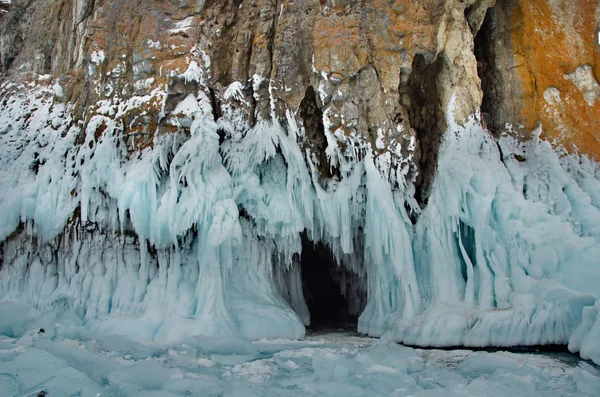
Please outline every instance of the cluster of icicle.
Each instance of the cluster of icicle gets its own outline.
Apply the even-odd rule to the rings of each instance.
[[[9,95],[0,108],[0,241],[4,241],[0,285],[0,299],[30,302],[37,310],[62,310],[82,318],[90,332],[122,334],[168,344],[192,335],[234,335],[246,338],[302,338],[310,318],[302,293],[298,256],[302,251],[301,234],[328,245],[340,265],[357,274],[369,296],[358,323],[359,332],[379,336],[389,331],[397,341],[424,346],[502,346],[570,343],[571,349],[600,363],[600,306],[596,302],[600,280],[600,185],[597,165],[588,159],[557,154],[548,143],[537,138],[522,144],[507,136],[495,141],[474,117],[463,126],[455,124],[449,106],[448,126],[428,204],[413,225],[406,211],[407,184],[389,182],[368,144],[349,136],[346,145],[327,148],[331,161],[336,161],[342,175],[324,188],[309,154],[299,144],[305,133],[290,110],[285,120],[260,120],[252,127],[225,101],[220,119],[214,120],[212,105],[203,89],[183,100],[174,112],[187,120],[186,132],[156,137],[152,147],[128,154],[119,115],[166,94],[163,90],[144,97],[105,101],[83,129],[70,121],[71,107],[53,101],[52,89],[41,86]],[[203,67],[194,61],[182,77],[202,83]],[[235,83],[226,97],[235,102],[241,83]],[[226,135],[221,144],[218,131]],[[84,134],[82,145],[75,141]]]

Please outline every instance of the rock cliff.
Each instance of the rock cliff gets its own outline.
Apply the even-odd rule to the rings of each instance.
[[[100,100],[146,95],[158,89],[168,90],[165,108],[161,100],[120,115],[132,150],[151,143],[154,135],[172,132],[168,114],[183,95],[196,89],[176,79],[201,52],[211,61],[207,85],[217,109],[231,83],[240,83],[244,97],[237,105],[251,124],[258,117],[282,116],[291,109],[308,130],[307,144],[314,148],[323,176],[334,174],[336,164],[327,164],[326,147],[337,139],[334,134],[355,135],[370,143],[378,153],[391,152],[394,163],[402,163],[425,193],[435,167],[441,134],[445,129],[444,112],[453,93],[456,97],[455,119],[464,120],[483,106],[484,119],[496,132],[506,131],[506,123],[512,124],[512,132],[527,135],[541,122],[545,136],[555,143],[594,157],[600,152],[597,139],[600,89],[598,85],[600,48],[598,30],[600,7],[593,1],[542,0],[534,2],[514,0],[340,1],[153,1],[135,2],[115,0],[39,1],[16,0],[3,24],[1,58],[6,79],[34,79],[41,74],[63,88],[59,100],[77,104],[76,119],[86,124]]]
[[[546,139],[571,151],[586,154],[597,160],[600,153],[599,139],[600,89],[598,82],[600,78],[600,5],[595,1],[562,1],[556,0],[524,1],[500,0],[489,12],[484,29],[475,42],[479,48],[480,74],[484,77],[483,88],[486,93],[483,103],[483,112],[488,112],[489,124],[499,130],[504,130],[507,121],[528,136],[528,132],[541,125]]]
[[[282,117],[290,109],[307,130],[307,144],[314,149],[323,177],[332,175],[338,165],[327,162],[326,147],[344,143],[335,135],[356,136],[369,143],[377,153],[391,152],[393,163],[416,181],[424,200],[435,167],[441,134],[445,129],[444,112],[452,95],[456,95],[455,119],[462,120],[482,108],[485,120],[496,132],[506,131],[506,123],[512,124],[512,133],[527,135],[541,122],[545,137],[559,145],[595,157],[600,152],[597,135],[599,106],[598,65],[600,50],[598,30],[600,7],[593,1],[542,0],[534,2],[512,0],[342,1],[150,1],[136,2],[113,0],[41,1],[16,0],[3,23],[1,58],[6,80],[30,80],[42,75],[63,87],[59,100],[76,104],[76,119],[86,123],[93,115],[99,101],[147,95],[156,90],[168,91],[165,107],[161,99],[119,116],[132,151],[151,143],[155,135],[174,131],[168,115],[181,97],[197,88],[177,79],[201,52],[211,62],[206,84],[217,110],[232,82],[241,84],[243,96],[236,105],[251,125],[257,118]]]

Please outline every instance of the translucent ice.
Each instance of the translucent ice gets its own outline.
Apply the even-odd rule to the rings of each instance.
[[[341,393],[360,396],[443,395],[475,396],[486,395],[537,395],[596,396],[600,387],[600,371],[574,356],[566,354],[535,354],[527,353],[421,350],[398,345],[387,335],[380,340],[345,334],[323,334],[309,337],[303,341],[282,340],[250,342],[237,338],[193,337],[182,343],[167,345],[134,341],[116,336],[87,340],[71,339],[27,330],[21,339],[0,337],[0,395],[37,395],[44,390],[50,396],[94,396],[98,395],[151,396],[187,395],[192,396],[253,396],[337,395]],[[52,322],[57,329],[72,328],[70,320],[59,317]],[[44,321],[29,317],[34,322]]]
[[[0,106],[0,240],[2,244],[0,300],[31,304],[32,314],[53,313],[54,318],[70,312],[70,332],[82,339],[118,335],[132,340],[171,344],[197,336],[255,340],[263,338],[302,338],[311,319],[301,289],[302,234],[329,247],[337,265],[354,274],[355,285],[343,286],[346,300],[358,303],[360,290],[368,294],[358,322],[358,332],[379,337],[387,332],[394,340],[421,346],[507,346],[569,343],[572,350],[599,362],[598,286],[600,282],[600,187],[597,164],[584,157],[561,155],[537,136],[525,144],[505,136],[496,140],[474,119],[459,127],[450,116],[429,201],[414,225],[405,208],[415,207],[414,188],[402,170],[392,170],[392,152],[380,156],[360,136],[337,134],[328,138],[327,156],[340,173],[325,181],[305,144],[304,129],[291,109],[247,125],[240,113],[244,83],[230,85],[219,113],[214,110],[204,85],[211,63],[198,51],[197,58],[178,79],[197,82],[200,88],[187,96],[163,119],[178,132],[156,136],[151,146],[128,153],[122,115],[151,101],[165,102],[167,88],[137,98],[104,100],[84,127],[71,123],[71,106],[54,102],[54,90],[49,86],[13,93]],[[28,320],[1,318],[0,332],[18,338],[26,331]],[[121,350],[122,340],[103,340],[109,349]],[[154,357],[155,351],[137,350],[134,357]],[[64,360],[80,359],[64,352],[54,352]],[[14,313],[18,306],[2,306],[0,310]],[[66,333],[49,322],[51,331],[61,335]]]

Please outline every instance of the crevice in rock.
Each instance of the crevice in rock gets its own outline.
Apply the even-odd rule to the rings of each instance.
[[[210,100],[211,107],[214,120],[215,121],[222,117],[221,106],[220,108],[220,103],[217,97],[216,97],[214,89],[208,86],[207,90],[208,96]]]
[[[8,3],[0,2],[0,24],[5,14],[7,14],[10,8],[10,3]],[[0,57],[0,72],[4,70],[3,68],[2,61],[2,57]],[[0,258],[0,269],[1,267],[1,256]],[[1,253],[1,247],[0,249],[0,255]]]
[[[429,191],[437,165],[438,153],[441,140],[446,128],[445,117],[442,106],[438,84],[438,77],[443,67],[443,58],[439,57],[431,63],[421,54],[416,54],[413,60],[411,72],[408,78],[407,87],[403,89],[407,94],[409,100],[408,113],[411,126],[415,129],[420,147],[421,155],[419,161],[419,175],[416,182],[416,198],[422,204],[426,204],[429,195]]]
[[[270,26],[267,34],[268,36],[267,48],[269,59],[270,58],[268,75],[270,78],[273,74],[273,68],[275,45],[275,40],[276,38],[279,15],[278,8],[279,10],[279,0],[275,0],[274,8],[271,10],[273,14],[271,16]]]
[[[317,165],[322,177],[329,177],[329,165],[325,151],[327,146],[323,124],[322,120],[323,116],[321,109],[318,107],[316,93],[311,85],[306,89],[304,97],[300,103],[298,113],[302,121],[305,131],[307,144],[316,157]]]
[[[222,116],[221,108],[220,103],[215,93],[214,89],[208,87],[206,90],[211,106],[213,118],[215,122],[219,120]],[[222,128],[218,128],[217,133],[219,137],[219,145],[223,144],[226,138],[227,132]]]
[[[495,20],[496,8],[490,8],[487,12],[481,27],[474,39],[474,51],[477,61],[477,68],[483,94],[481,109],[481,114],[482,120],[487,127],[494,135],[498,134],[502,127],[501,122],[501,117],[498,113],[499,105],[502,97],[501,92],[501,84],[502,76],[499,75],[496,63],[496,54],[494,40],[496,27]]]
[[[465,17],[467,20],[470,29],[473,35],[476,35],[479,31],[483,22],[484,18],[487,14],[489,8],[493,7],[496,1],[497,0],[476,0],[473,4],[465,9]]]
[[[9,11],[11,3],[0,2],[0,18]]]

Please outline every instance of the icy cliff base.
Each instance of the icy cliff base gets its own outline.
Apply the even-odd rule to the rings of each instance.
[[[155,138],[152,146],[128,153],[118,116],[153,99],[149,96],[102,104],[83,131],[69,120],[70,107],[52,102],[52,94],[39,87],[36,92],[10,96],[1,104],[0,159],[0,238],[3,242],[0,293],[2,300],[31,303],[36,311],[71,311],[93,335],[123,334],[135,339],[171,343],[196,335],[225,335],[247,338],[302,338],[310,318],[302,293],[298,267],[302,233],[329,246],[338,264],[355,273],[358,283],[345,290],[347,300],[359,300],[359,290],[366,290],[368,297],[358,323],[359,332],[379,337],[389,331],[395,340],[422,346],[504,346],[570,343],[571,349],[598,362],[600,331],[596,302],[600,280],[600,188],[597,165],[584,158],[558,157],[549,144],[538,139],[522,144],[506,137],[496,141],[474,119],[459,127],[450,116],[429,204],[413,226],[405,208],[413,206],[412,186],[402,168],[355,136],[335,136],[327,149],[330,162],[339,169],[339,179],[322,182],[310,152],[301,149],[304,132],[291,111],[284,122],[259,121],[250,128],[228,103],[222,104],[222,117],[215,121],[211,103],[202,91],[187,97],[174,112],[182,132]],[[201,67],[191,65],[186,78],[200,78]]]

